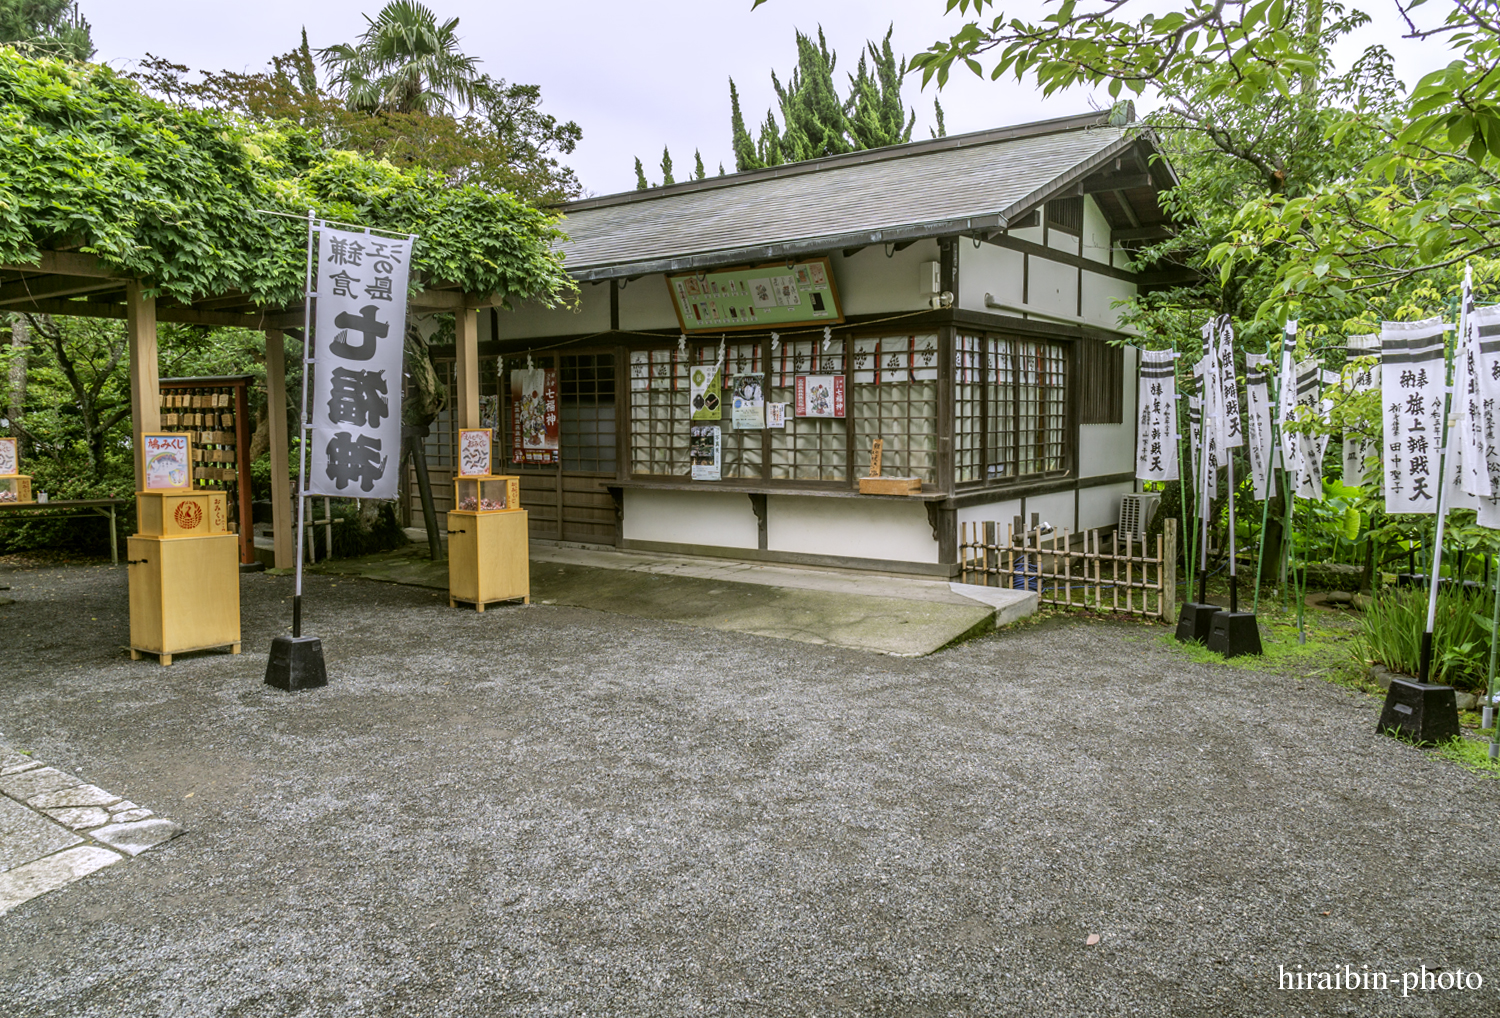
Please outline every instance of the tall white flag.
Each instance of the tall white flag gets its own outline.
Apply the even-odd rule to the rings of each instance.
[[[1294,447],[1292,464],[1289,468],[1293,475],[1293,488],[1298,497],[1319,500],[1323,499],[1322,476],[1322,459],[1326,444],[1326,436],[1300,431],[1293,435]],[[1321,396],[1324,371],[1316,357],[1296,363],[1295,374],[1295,399],[1294,420],[1301,425],[1325,420],[1328,408],[1327,403]]]
[[[1445,381],[1443,320],[1435,317],[1416,322],[1382,322],[1382,393],[1384,428],[1384,490],[1387,513],[1436,513],[1439,489],[1438,469],[1442,443]]]
[[[1136,477],[1144,480],[1161,481],[1178,478],[1178,439],[1174,352],[1169,350],[1148,350],[1141,353],[1138,399],[1138,439]]]
[[[1280,428],[1280,445],[1279,454],[1281,467],[1289,472],[1293,470],[1296,457],[1295,435],[1288,430],[1287,424],[1295,418],[1296,396],[1296,376],[1295,355],[1298,321],[1292,319],[1286,323],[1282,346],[1278,374],[1278,390],[1276,420]]]
[[[1219,406],[1223,421],[1220,432],[1224,439],[1223,446],[1226,450],[1241,447],[1246,443],[1241,418],[1241,405],[1233,350],[1234,332],[1231,319],[1227,314],[1218,317],[1216,332],[1215,367],[1218,374]]]
[[[1366,479],[1369,460],[1379,457],[1380,443],[1378,439],[1345,431],[1342,445],[1343,483],[1352,487],[1362,486]],[[1354,360],[1346,367],[1343,379],[1344,388],[1352,395],[1380,388],[1380,363],[1370,364]],[[1347,346],[1351,354],[1361,358],[1379,354],[1379,338],[1376,334],[1349,336]]]
[[[1478,390],[1480,431],[1490,488],[1488,493],[1493,497],[1500,497],[1500,305],[1474,309],[1471,304],[1466,320],[1476,355],[1476,370],[1474,375]]]
[[[1269,358],[1264,355],[1246,353],[1246,428],[1253,486],[1254,498],[1260,500],[1267,498],[1271,490],[1272,465],[1274,449],[1272,441],[1271,414],[1267,369]]]
[[[396,498],[400,456],[403,355],[410,238],[393,239],[320,226],[314,332],[310,345],[311,466],[306,489],[310,494],[387,499]]]

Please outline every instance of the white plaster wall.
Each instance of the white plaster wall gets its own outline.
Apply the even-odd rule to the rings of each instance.
[[[850,315],[919,310],[927,307],[928,298],[921,290],[921,263],[940,260],[937,240],[920,240],[887,258],[885,244],[872,244],[845,258],[841,252],[833,252],[831,263],[844,313]],[[964,281],[960,262],[960,285]]]
[[[1079,477],[1084,478],[1135,470],[1135,424],[1137,397],[1137,370],[1139,353],[1134,347],[1126,346],[1124,351],[1122,423],[1117,425],[1109,424],[1079,425]]]
[[[622,330],[680,329],[681,325],[676,314],[664,274],[653,274],[626,282],[619,293],[620,326]],[[607,302],[608,296],[607,290],[604,296]]]
[[[1022,504],[1018,498],[959,508],[956,515],[960,526],[960,536],[962,536],[962,524],[967,523],[980,523],[992,521],[999,523],[1003,535],[1005,526],[1010,524],[1015,516],[1020,514]]]
[[[1118,523],[1122,496],[1132,491],[1134,487],[1133,482],[1125,482],[1120,484],[1081,489],[1079,493],[1078,516],[1078,527],[1080,531],[1111,526]]]
[[[1047,246],[1052,249],[1072,255],[1079,255],[1079,238],[1075,235],[1058,229],[1048,228]]]
[[[1074,529],[1074,491],[1069,490],[1027,498],[1025,508],[1026,523],[1029,527],[1032,514],[1039,515],[1041,523],[1049,524],[1058,529]]]
[[[959,290],[957,303],[959,307],[979,311],[991,311],[985,304],[985,294],[990,293],[999,302],[1020,305],[1023,293],[1024,257],[1021,252],[984,243],[977,250],[966,239],[959,242],[960,257]]]
[[[1107,221],[1091,196],[1086,196],[1084,202],[1083,245],[1082,255],[1086,259],[1110,263],[1111,231]]]
[[[743,493],[664,491],[625,489],[624,496],[623,536],[627,540],[633,540],[755,549],[758,545],[758,522],[748,497]]]
[[[1088,321],[1109,329],[1118,329],[1120,309],[1111,306],[1115,300],[1131,297],[1136,294],[1136,286],[1131,282],[1106,275],[1085,270],[1083,274],[1084,289],[1083,300],[1083,317]]]
[[[549,309],[533,301],[519,302],[513,311],[499,307],[500,338],[525,338],[569,335],[607,330],[609,326],[609,292],[607,283],[596,284],[580,284],[579,307],[577,311],[565,308]]]
[[[938,562],[938,544],[934,539],[923,503],[812,496],[784,496],[772,494],[767,499],[768,550],[786,552],[929,563]]]
[[[1043,241],[1044,229],[1039,225],[1034,227],[1018,228],[1013,228],[1008,232],[1011,237],[1040,245]]]
[[[1039,311],[1076,318],[1078,311],[1078,272],[1076,268],[1040,257],[1031,257],[1029,261],[1029,295],[1028,306],[1035,307]]]

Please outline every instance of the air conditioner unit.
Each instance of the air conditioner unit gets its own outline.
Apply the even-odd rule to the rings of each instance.
[[[1118,527],[1118,535],[1123,536],[1129,535],[1135,540],[1144,540],[1148,529],[1159,506],[1161,498],[1161,492],[1125,494],[1122,498]]]

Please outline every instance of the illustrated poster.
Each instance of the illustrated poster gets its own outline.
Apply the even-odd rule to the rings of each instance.
[[[734,376],[732,392],[732,422],[735,429],[760,429],[766,426],[764,395],[765,374],[761,373],[743,373]]]
[[[511,376],[512,404],[512,462],[535,465],[556,463],[558,455],[559,434],[558,423],[557,380],[555,368],[514,369]]]
[[[794,404],[796,417],[829,418],[843,418],[845,414],[845,402],[844,375],[797,375],[794,382]]]
[[[387,499],[396,498],[401,446],[401,410],[407,283],[411,238],[392,239],[368,233],[339,230],[320,225],[314,341],[305,348],[315,356],[311,376],[311,471],[307,479],[308,493]]]
[[[491,457],[492,441],[490,428],[460,429],[458,447],[459,467],[458,476],[464,477],[487,476],[491,474]]]
[[[14,475],[19,473],[18,439],[12,437],[7,438],[0,438],[0,476]]]
[[[716,421],[722,419],[722,365],[716,362],[712,365],[699,365],[692,367],[690,375],[691,405],[691,421]]]
[[[690,450],[691,476],[693,480],[710,481],[717,481],[721,479],[721,427],[712,425],[692,425],[690,429]]]
[[[144,486],[146,490],[183,489],[192,487],[189,442],[187,434],[147,434],[143,436],[144,452],[143,459],[145,471]]]

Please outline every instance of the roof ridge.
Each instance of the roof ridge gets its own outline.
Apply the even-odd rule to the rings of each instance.
[[[858,151],[719,176],[571,201],[553,207],[564,214],[589,209],[629,204],[702,191],[722,189],[762,180],[783,179],[846,166],[888,161],[939,151],[1062,133],[1096,127],[1123,126],[1109,124],[1110,112],[1105,110],[1040,121]]]

